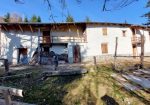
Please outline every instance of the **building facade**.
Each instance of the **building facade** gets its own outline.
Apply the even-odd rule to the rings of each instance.
[[[118,40],[117,55],[135,56],[139,56],[141,53],[141,36],[144,35],[144,41],[145,55],[150,55],[150,28],[148,27],[136,25],[116,23],[109,23],[89,22],[87,23],[83,22],[78,23],[0,23],[0,54],[1,58],[7,58],[10,63],[13,64],[23,63],[24,64],[36,64],[34,63],[49,64],[52,60],[52,55],[57,54],[60,60],[63,60],[70,63],[74,63],[87,61],[91,61],[94,55],[98,58],[110,56],[113,56],[115,52],[116,38],[117,36]]]

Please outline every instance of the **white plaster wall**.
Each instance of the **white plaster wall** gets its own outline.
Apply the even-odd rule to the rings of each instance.
[[[7,31],[2,31],[1,36],[1,44],[2,48],[1,49],[1,57],[3,58],[7,58],[9,61],[10,62],[14,64],[17,63],[18,52],[17,48],[18,48],[22,45],[23,47],[28,48],[28,60],[29,58],[29,61],[32,56],[34,52],[38,45],[38,37],[37,35],[39,34],[30,32],[23,32],[13,31],[5,32]]]
[[[102,55],[101,47],[101,43],[108,43],[108,54],[114,54],[115,50],[115,40],[117,36],[118,38],[118,45],[117,54],[132,54],[132,46],[131,41],[132,33],[130,29],[128,28],[124,28],[116,26],[117,27],[112,26],[114,27],[108,26],[107,29],[107,34],[108,34],[107,36],[103,36],[103,34],[102,30],[103,26],[97,25],[87,25],[86,34],[87,32],[87,56],[95,56]],[[122,30],[126,30],[126,37],[123,37]]]
[[[136,30],[136,35],[137,37],[141,37],[141,35],[144,35],[145,39],[144,47],[144,51],[145,55],[150,55],[150,38],[149,31],[144,30],[140,29],[141,30]],[[142,54],[141,53],[141,47],[139,46],[138,45],[137,50],[138,55]]]

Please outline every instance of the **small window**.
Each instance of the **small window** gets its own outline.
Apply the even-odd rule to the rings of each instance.
[[[102,54],[107,54],[108,52],[108,44],[107,43],[103,43],[102,42],[101,47]]]
[[[122,30],[122,33],[123,37],[126,37],[126,30]]]
[[[106,36],[107,34],[107,28],[103,28],[102,31],[103,31],[103,35]]]

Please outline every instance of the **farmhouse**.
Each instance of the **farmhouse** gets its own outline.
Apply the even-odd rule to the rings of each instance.
[[[99,59],[103,57],[110,57],[114,55],[115,49],[115,41],[118,36],[118,45],[117,54],[120,55],[132,56],[136,56],[140,55],[141,51],[141,36],[144,35],[144,40],[145,54],[150,56],[150,27],[129,24],[119,23],[112,23],[92,22],[77,22],[73,23],[0,23],[0,54],[1,58],[7,58],[10,64],[16,64],[20,63],[25,64],[34,64],[36,63],[47,64],[51,63],[53,55],[57,53],[59,60],[63,60],[70,63],[75,63],[87,61],[91,61],[94,55]]]

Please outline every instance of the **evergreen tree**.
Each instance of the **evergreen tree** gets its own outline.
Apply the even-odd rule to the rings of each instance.
[[[33,22],[37,22],[37,17],[38,16],[34,15],[32,16],[30,21]]]
[[[74,22],[74,21],[73,17],[69,14],[66,19],[66,22]]]
[[[146,24],[144,25],[150,25],[150,10],[148,13],[144,14],[144,18],[145,16],[148,20]],[[150,8],[150,0],[147,2],[146,8]]]
[[[4,21],[6,22],[10,22],[10,13],[7,13],[4,17]]]
[[[25,17],[24,20],[24,22],[29,22],[27,17]]]
[[[37,22],[41,22],[41,17],[39,16],[38,15]]]
[[[87,16],[85,20],[85,22],[91,22],[90,18]]]

